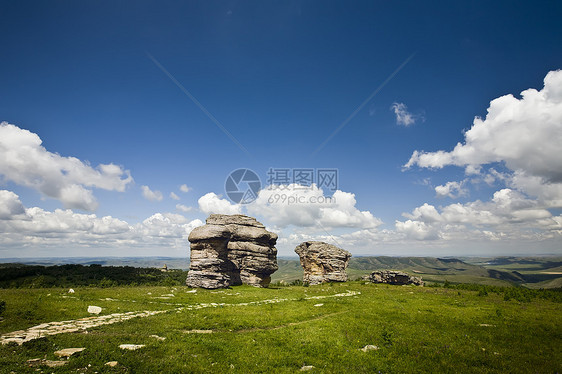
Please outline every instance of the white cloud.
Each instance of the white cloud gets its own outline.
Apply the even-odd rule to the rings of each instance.
[[[100,247],[109,247],[115,250],[127,249],[133,247],[166,248],[173,248],[184,249],[189,245],[187,238],[192,229],[204,223],[198,219],[190,221],[181,215],[170,213],[157,213],[139,223],[131,225],[125,221],[110,216],[98,217],[94,214],[84,214],[76,213],[70,210],[57,209],[51,212],[35,207],[25,209],[16,194],[10,191],[0,190],[0,248],[7,249],[12,247],[51,248],[66,248],[73,251],[81,247],[95,248]]]
[[[184,184],[180,186],[180,191],[186,193],[192,190],[192,188],[187,186],[188,185]]]
[[[173,192],[171,192],[169,196],[174,200],[180,200],[179,196]]]
[[[464,181],[458,182],[452,181],[447,183],[444,185],[440,185],[435,187],[435,191],[438,197],[449,197],[454,199],[459,197],[468,195],[468,190],[463,187]]]
[[[464,134],[464,143],[458,143],[451,152],[441,150],[434,152],[415,151],[404,167],[408,168],[416,165],[423,168],[441,168],[447,165],[467,166],[467,173],[477,170],[479,166],[501,162],[513,173],[507,179],[509,185],[533,196],[539,197],[545,204],[555,207],[562,207],[562,157],[560,157],[560,144],[562,144],[562,70],[548,72],[544,80],[543,90],[528,89],[522,92],[520,100],[510,94],[491,100],[486,119],[475,117],[472,128]],[[487,177],[487,181],[491,181],[492,177]]]
[[[398,125],[402,125],[407,127],[414,124],[418,119],[423,119],[422,115],[415,115],[409,112],[408,112],[406,104],[396,102],[392,104],[390,109],[393,111],[396,117],[396,122]]]
[[[263,216],[267,222],[282,228],[291,225],[305,227],[328,228],[342,227],[365,228],[373,228],[383,224],[381,220],[375,217],[368,211],[360,211],[355,207],[356,203],[354,194],[337,190],[332,196],[325,196],[322,189],[314,185],[308,187],[293,184],[289,185],[270,186],[260,191],[257,200],[247,205],[248,213]]]
[[[182,204],[176,204],[176,209],[182,212],[188,212],[192,210],[192,207],[187,206]]]
[[[397,231],[405,233],[411,238],[421,240],[429,239],[464,240],[480,238],[498,240],[504,238],[514,240],[527,239],[531,238],[536,241],[562,236],[562,226],[560,226],[560,219],[544,208],[535,200],[526,198],[521,192],[506,188],[495,192],[489,202],[475,201],[464,204],[458,203],[448,205],[437,209],[433,206],[426,203],[410,212],[402,215],[409,220],[403,222],[397,221],[396,226]]]
[[[20,215],[25,213],[25,210],[18,196],[14,193],[10,191],[4,190],[0,190],[0,220],[5,219],[11,219],[15,216]]]
[[[144,186],[141,186],[143,197],[151,201],[160,201],[164,198],[163,197],[162,193],[159,191],[152,191],[148,186],[142,185]]]
[[[114,164],[101,164],[94,168],[87,163],[73,157],[64,157],[48,151],[41,145],[42,141],[37,134],[2,121],[0,128],[0,174],[6,180],[17,184],[35,189],[44,195],[62,201],[64,208],[74,208],[86,210],[95,210],[98,204],[90,187],[122,192],[133,180],[129,172]]]
[[[203,196],[198,200],[199,209],[207,215],[215,213],[220,214],[241,214],[241,206],[239,205],[230,203],[227,199],[221,199],[219,196],[212,192],[210,192]]]
[[[405,234],[407,238],[411,239],[420,240],[434,240],[439,238],[439,234],[437,230],[433,227],[423,222],[417,221],[408,220],[404,222],[396,220],[395,225],[397,232]]]

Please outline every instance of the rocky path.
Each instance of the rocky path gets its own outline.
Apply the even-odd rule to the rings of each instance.
[[[135,318],[141,318],[174,311],[178,312],[184,310],[195,310],[214,307],[235,307],[266,304],[279,303],[289,301],[295,301],[298,299],[284,299],[274,298],[249,302],[235,303],[202,303],[184,306],[168,310],[152,311],[144,311],[117,313],[106,315],[89,317],[73,320],[44,323],[24,330],[20,330],[5,334],[0,337],[0,342],[3,344],[15,343],[19,345],[32,340],[47,336],[65,333],[84,331],[90,328],[121,322]],[[314,300],[339,297],[349,297],[359,295],[361,292],[347,291],[349,292],[337,294],[305,297],[304,300]]]

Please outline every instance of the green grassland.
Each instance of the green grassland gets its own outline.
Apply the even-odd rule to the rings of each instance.
[[[51,373],[294,373],[307,365],[315,366],[310,372],[339,373],[448,373],[472,372],[491,373],[553,373],[562,371],[562,304],[555,291],[524,291],[538,297],[508,297],[493,287],[487,288],[480,286],[479,291],[452,288],[378,285],[356,281],[315,286],[274,286],[268,289],[239,286],[223,290],[192,290],[184,286],[88,287],[77,287],[72,295],[62,288],[0,289],[0,300],[7,302],[0,324],[0,335],[46,322],[72,320],[88,317],[88,304],[103,307],[102,315],[123,312],[153,310],[168,311],[161,314],[93,328],[83,331],[48,336],[19,345],[0,345],[0,373],[35,373],[39,370]],[[84,346],[84,351],[70,358],[65,366],[56,368],[30,367],[26,360],[38,358],[56,360],[54,350]],[[133,351],[120,350],[118,346],[125,343],[144,344],[144,348]],[[366,352],[359,350],[366,345],[376,345],[379,349]],[[108,361],[119,361],[115,368],[104,365]],[[557,296],[550,299],[541,298],[542,293]],[[211,333],[191,333],[195,330],[204,330]],[[162,341],[150,335],[167,338]]]

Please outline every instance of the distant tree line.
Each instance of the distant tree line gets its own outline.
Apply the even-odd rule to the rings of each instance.
[[[37,288],[60,287],[79,287],[83,286],[102,287],[148,285],[161,285],[168,286],[183,285],[187,276],[187,271],[179,270],[169,270],[165,272],[155,268],[139,268],[128,266],[103,266],[96,264],[87,266],[75,264],[52,266],[44,266],[13,264],[3,264],[0,268],[0,288]]]

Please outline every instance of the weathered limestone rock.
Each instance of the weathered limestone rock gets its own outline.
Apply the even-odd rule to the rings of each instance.
[[[422,286],[425,284],[420,277],[411,276],[406,273],[398,271],[384,270],[374,271],[370,275],[366,276],[365,279],[374,283],[385,283],[395,285],[406,285],[410,284]]]
[[[345,282],[348,278],[346,270],[351,253],[327,243],[321,242],[309,241],[301,244],[295,248],[295,252],[299,255],[301,265],[304,270],[303,282],[313,285],[328,282]]]
[[[267,287],[271,280],[271,274],[277,270],[277,251],[275,247],[277,235],[266,230],[264,225],[253,218],[243,215],[229,215],[213,214],[206,219],[206,225],[195,228],[190,234],[188,239],[191,244],[191,253],[190,268],[186,282],[188,286],[214,289],[228,287],[234,285],[246,284],[261,287]]]
[[[54,352],[55,356],[59,357],[63,357],[67,358],[77,353],[81,352],[86,349],[84,348],[68,348],[60,350]]]

